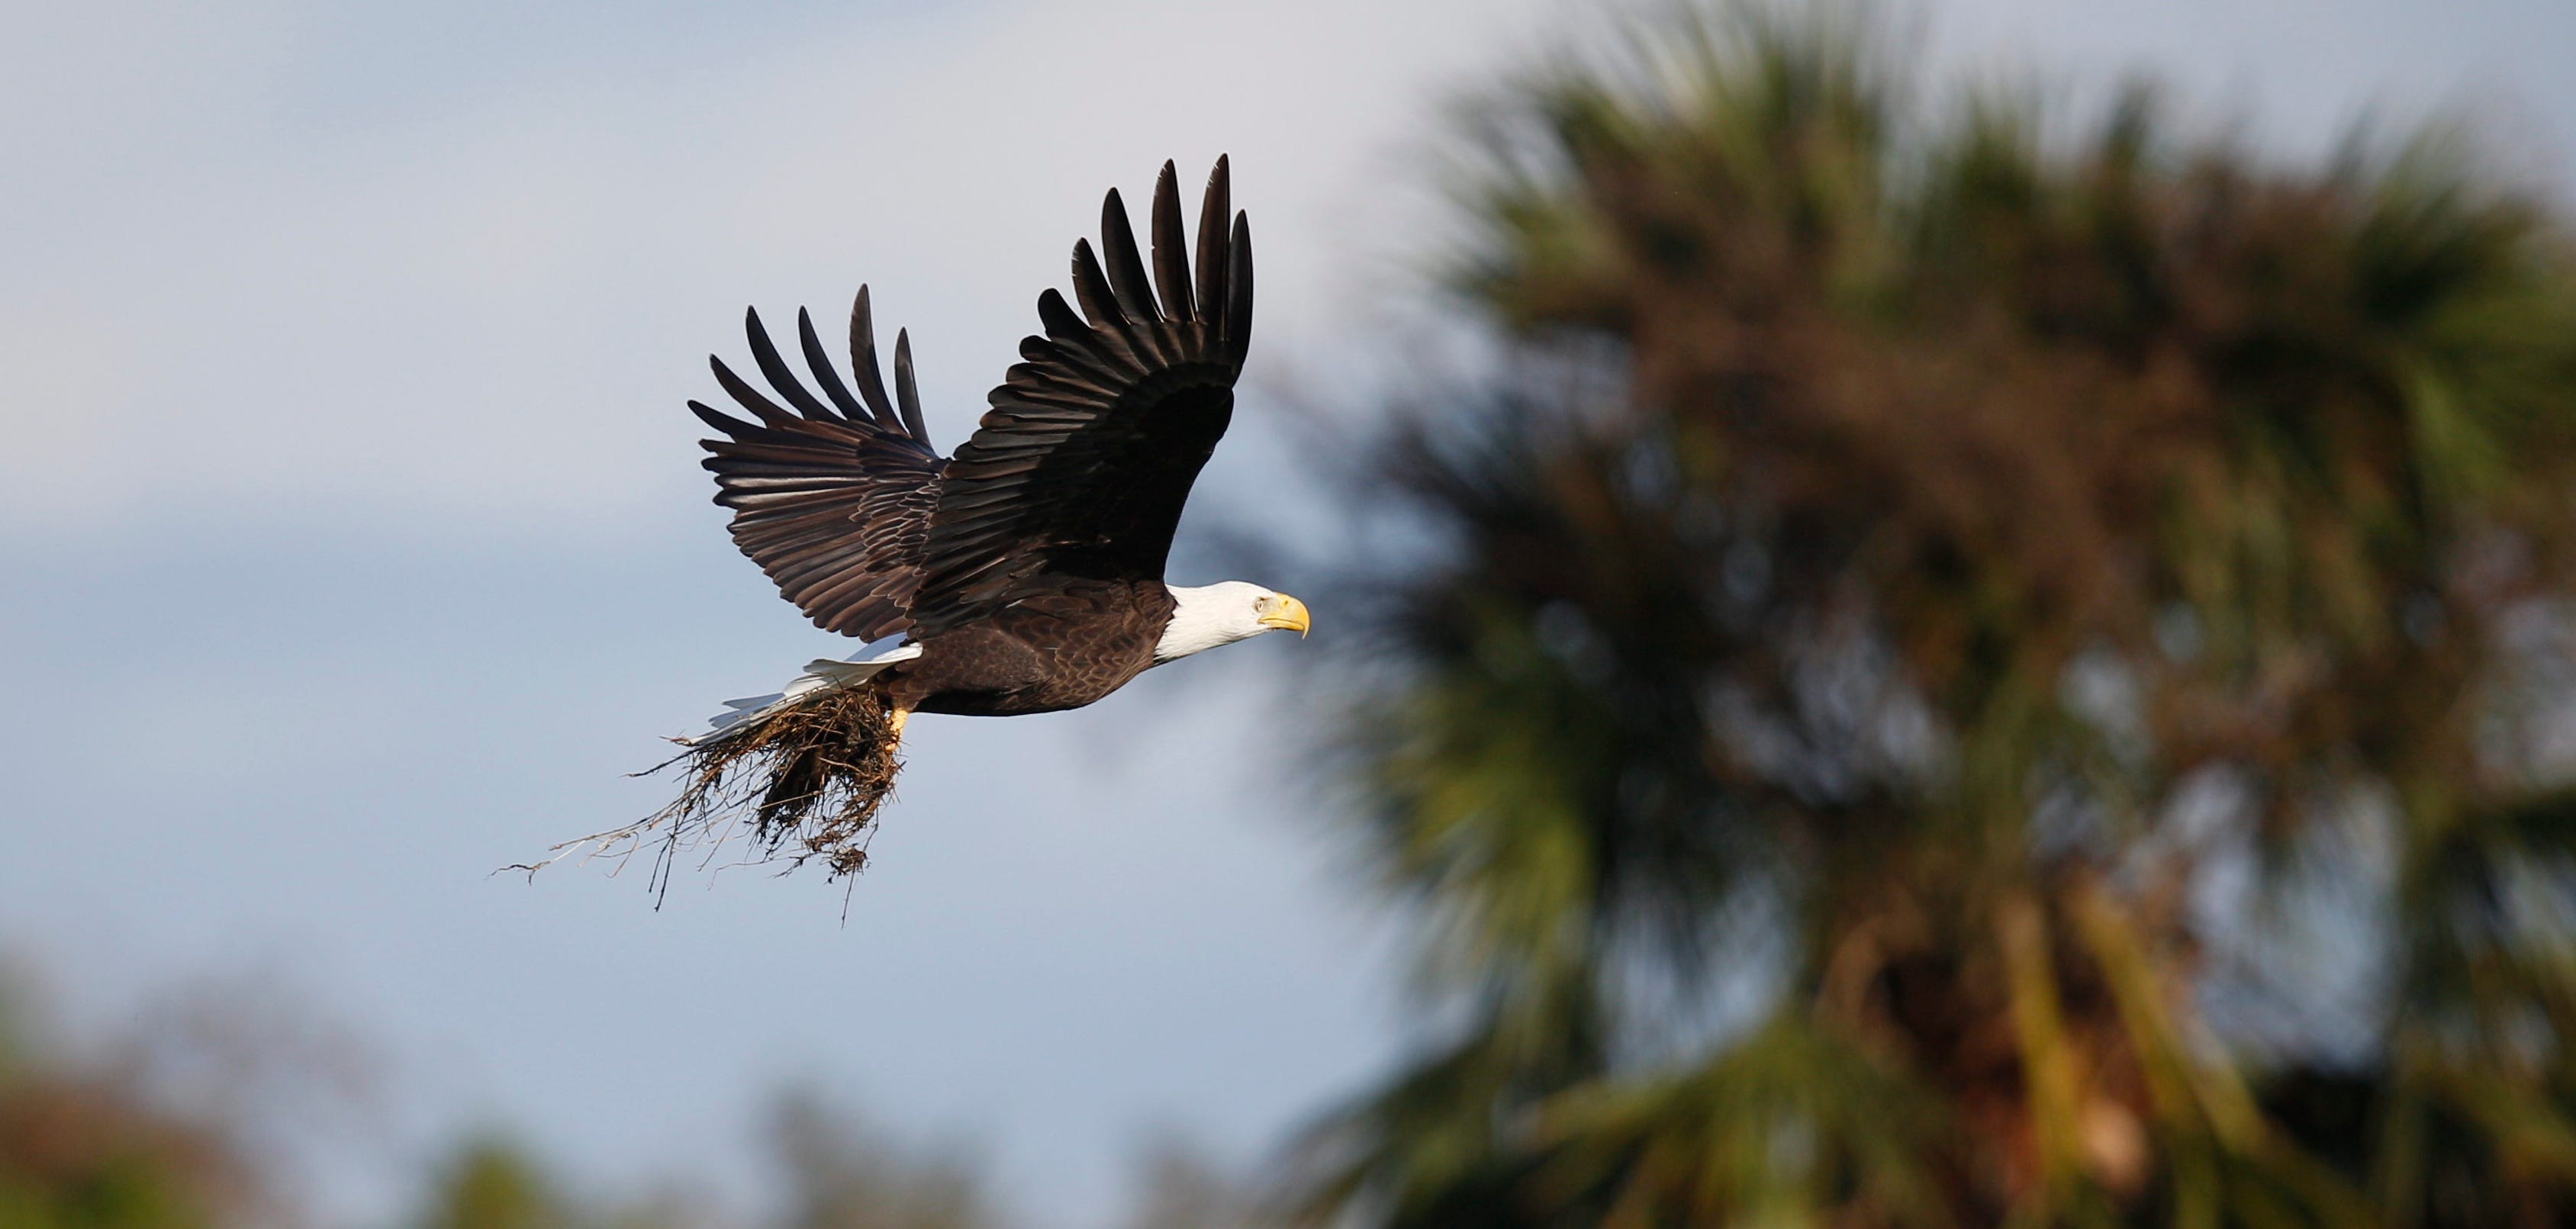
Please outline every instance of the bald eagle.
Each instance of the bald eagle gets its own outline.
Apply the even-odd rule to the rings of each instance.
[[[679,830],[733,805],[746,806],[773,853],[794,837],[798,856],[822,856],[844,874],[864,861],[862,838],[893,776],[895,750],[912,713],[1014,716],[1093,704],[1154,666],[1273,630],[1309,631],[1309,613],[1299,599],[1242,581],[1174,587],[1163,576],[1176,528],[1194,481],[1228,425],[1253,323],[1253,265],[1247,217],[1230,212],[1228,162],[1220,156],[1205,187],[1191,258],[1172,164],[1163,165],[1151,204],[1151,270],[1114,188],[1104,201],[1099,249],[1077,240],[1072,253],[1073,305],[1051,288],[1036,301],[1043,332],[1028,337],[969,440],[942,458],[925,429],[906,332],[896,336],[892,398],[880,373],[867,288],[858,290],[849,328],[851,379],[846,382],[802,309],[796,337],[813,384],[800,379],[753,310],[745,327],[766,393],[711,356],[714,378],[747,419],[692,400],[688,407],[721,436],[702,441],[735,542],[818,627],[868,641],[902,638],[890,651],[813,663],[780,693],[734,701],[707,734],[683,740],[691,788],[664,818]]]

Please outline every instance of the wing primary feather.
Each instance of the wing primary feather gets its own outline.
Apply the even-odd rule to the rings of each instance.
[[[800,421],[797,417],[771,401],[738,376],[716,356],[710,356],[710,366],[719,383],[738,403],[761,419],[763,423],[772,428],[788,428]]]
[[[1072,256],[1072,278],[1078,301],[1093,328],[1123,332],[1124,317],[1117,304],[1114,293],[1088,240],[1077,239]]]
[[[1252,325],[1254,280],[1251,242],[1247,216],[1239,213],[1235,218],[1230,245],[1231,266],[1228,277],[1228,297],[1225,310],[1224,339],[1225,348],[1232,365],[1239,371],[1247,356]]]
[[[1161,316],[1140,254],[1127,210],[1118,191],[1113,187],[1105,195],[1102,210],[1103,251],[1111,284],[1125,316],[1136,323],[1151,324]]]
[[[800,348],[818,384],[838,409],[843,420],[863,417],[866,412],[844,383],[823,347],[807,310],[800,306],[798,313],[798,324]]]
[[[896,393],[904,426],[912,437],[928,446],[928,438],[921,410],[908,338],[908,330],[899,330],[895,354]]]
[[[1054,288],[1049,288],[1041,293],[1037,304],[1042,325],[1050,337],[1064,339],[1079,337],[1085,332],[1085,326],[1081,318]]]
[[[878,423],[888,428],[898,427],[898,418],[886,394],[873,339],[872,312],[869,289],[863,284],[857,294],[853,308],[849,339],[853,365],[853,374],[859,384],[858,390]]]
[[[1151,213],[1154,277],[1164,317],[1178,322],[1193,318],[1192,286],[1184,228],[1177,196],[1175,164],[1167,159],[1158,175]]]
[[[783,360],[754,308],[746,308],[745,330],[757,365],[779,395],[810,419],[833,421],[839,418],[807,389]]]
[[[732,437],[738,438],[747,433],[762,430],[758,425],[737,420],[695,400],[689,400],[686,405],[692,412],[711,427]]]
[[[1220,322],[1227,305],[1226,286],[1231,264],[1225,251],[1228,221],[1231,215],[1229,162],[1225,155],[1220,155],[1208,180],[1198,221],[1197,252],[1197,302],[1203,318],[1212,323]]]

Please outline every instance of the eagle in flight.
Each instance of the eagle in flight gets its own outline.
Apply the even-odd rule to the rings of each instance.
[[[880,373],[867,288],[859,289],[849,328],[851,379],[844,381],[806,312],[798,312],[798,344],[813,383],[801,379],[753,311],[745,329],[766,393],[712,357],[713,377],[747,418],[691,400],[689,407],[721,436],[702,441],[735,542],[817,626],[870,642],[901,636],[892,650],[813,663],[781,693],[732,702],[710,732],[682,741],[690,786],[661,820],[675,838],[739,806],[772,853],[822,857],[840,874],[864,862],[864,836],[892,779],[903,726],[913,713],[1007,716],[1088,706],[1158,664],[1274,630],[1308,631],[1310,614],[1299,599],[1239,580],[1189,588],[1165,582],[1166,559],[1192,485],[1228,425],[1253,323],[1253,267],[1247,218],[1231,210],[1227,161],[1220,156],[1205,188],[1193,245],[1185,232],[1173,165],[1163,165],[1152,201],[1150,268],[1115,189],[1104,200],[1099,250],[1080,240],[1072,248],[1073,304],[1050,288],[1036,302],[1043,332],[1028,337],[969,440],[942,458],[925,430],[906,333],[896,336],[892,398]]]

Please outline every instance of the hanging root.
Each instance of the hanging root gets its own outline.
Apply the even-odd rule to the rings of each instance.
[[[701,741],[641,776],[676,768],[685,777],[678,798],[641,822],[560,845],[544,863],[509,868],[530,871],[588,850],[592,856],[629,857],[647,843],[657,843],[653,880],[656,892],[667,891],[672,864],[685,849],[720,847],[747,826],[756,861],[784,860],[792,868],[819,859],[834,880],[863,870],[875,819],[899,771],[897,726],[882,687],[861,684],[823,690],[778,707]]]

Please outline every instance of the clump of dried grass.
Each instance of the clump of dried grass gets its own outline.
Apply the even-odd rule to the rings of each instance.
[[[665,893],[676,858],[693,848],[715,852],[747,828],[754,862],[783,861],[789,870],[819,860],[834,880],[863,870],[876,818],[900,769],[891,708],[881,688],[861,684],[817,693],[704,740],[639,776],[677,769],[684,778],[675,800],[642,821],[559,845],[545,862],[511,868],[530,872],[572,856],[627,858],[648,846],[654,847],[653,889]]]

